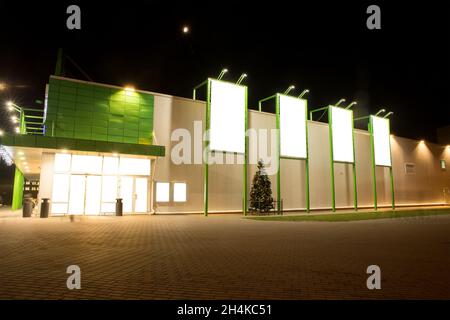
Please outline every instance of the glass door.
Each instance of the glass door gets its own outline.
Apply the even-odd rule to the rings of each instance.
[[[119,179],[121,180],[120,185],[120,194],[122,199],[123,205],[123,212],[126,213],[132,213],[133,211],[134,189],[133,191],[134,179],[135,178],[127,176],[123,176]]]
[[[84,213],[85,202],[86,180],[86,176],[82,175],[71,175],[70,180],[69,199],[68,214],[77,215]]]
[[[100,215],[101,191],[102,186],[101,181],[101,176],[87,176],[86,181],[86,186],[85,209],[85,214],[90,215]]]
[[[146,178],[135,178],[135,205],[134,212],[139,213],[146,213],[147,211],[148,195],[148,179]]]

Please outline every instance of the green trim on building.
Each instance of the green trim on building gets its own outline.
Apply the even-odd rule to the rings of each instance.
[[[46,116],[45,122],[46,128],[46,136],[115,142],[151,145],[153,141],[153,126],[154,98],[152,94],[89,82],[79,81],[72,79],[51,76],[49,81]]]
[[[16,210],[22,208],[23,196],[24,177],[21,171],[16,167],[15,169],[14,184],[13,189],[12,210]]]
[[[149,156],[156,156],[161,157],[165,156],[165,147],[163,146],[126,143],[77,139],[52,137],[33,135],[20,135],[6,134],[0,138],[0,144],[7,146],[14,146],[49,149],[63,149],[77,151],[84,151],[125,154]]]

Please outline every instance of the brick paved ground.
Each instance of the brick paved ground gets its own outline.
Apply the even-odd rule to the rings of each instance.
[[[74,299],[247,299],[272,298],[276,299],[393,298],[450,298],[450,216],[335,223],[301,222],[271,222],[247,220],[235,215],[212,215],[207,218],[197,215],[175,215],[171,216],[145,216],[78,218],[71,222],[69,218],[32,219],[0,218],[0,298]],[[366,267],[376,263],[382,268],[382,290],[370,291],[366,289]],[[70,291],[66,288],[66,267],[72,264],[80,265],[82,274],[82,289]]]

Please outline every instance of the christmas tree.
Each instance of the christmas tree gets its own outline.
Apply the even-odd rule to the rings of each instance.
[[[273,200],[271,186],[271,182],[265,170],[264,164],[262,160],[258,161],[257,169],[258,169],[254,176],[250,193],[250,210],[253,211],[265,212],[269,212],[269,210],[274,208],[273,204]]]

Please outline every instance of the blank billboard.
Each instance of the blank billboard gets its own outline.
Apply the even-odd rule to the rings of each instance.
[[[333,161],[345,162],[354,163],[353,140],[353,111],[333,106],[330,106],[330,113],[332,125]]]
[[[215,80],[210,80],[211,91],[210,102],[210,150],[243,153],[245,152],[245,123],[246,101],[246,87],[226,82]]]
[[[371,123],[373,135],[374,143],[374,147],[375,165],[384,166],[391,166],[390,140],[389,120],[381,117],[371,116]]]
[[[286,157],[303,158],[303,159],[307,157],[306,128],[306,111],[307,105],[306,100],[279,94],[280,130],[280,155]]]

